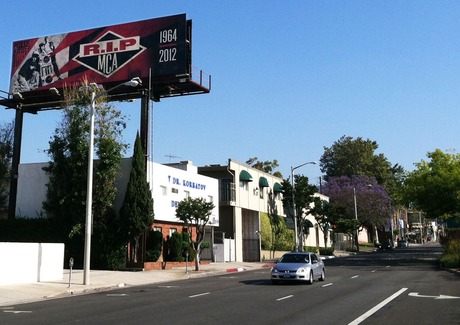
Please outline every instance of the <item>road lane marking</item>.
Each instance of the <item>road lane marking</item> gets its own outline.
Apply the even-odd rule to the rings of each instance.
[[[401,294],[409,288],[402,288],[397,292],[380,303],[371,309],[348,324],[349,325],[355,325],[359,324],[366,319],[383,307]]]
[[[329,283],[324,285],[321,287],[325,287],[333,285],[333,283]]]
[[[194,295],[188,297],[190,298],[193,298],[201,296],[208,295],[210,294],[210,292],[207,292],[198,294]]]
[[[354,275],[356,276],[352,276],[351,279],[358,278],[360,276],[358,275]]]
[[[28,311],[12,310],[5,310],[2,312],[7,313],[12,313],[16,314],[23,313],[32,313],[32,311]]]
[[[417,292],[412,292],[408,294],[408,296],[417,297],[427,298],[438,299],[460,299],[460,297],[444,295],[435,296],[423,295],[419,295],[419,293]]]
[[[294,296],[292,295],[288,295],[290,296],[287,296],[276,299],[276,301],[279,301],[291,298]]]
[[[160,288],[178,288],[179,286],[165,285],[166,286],[161,285],[163,286],[157,286]]]
[[[127,296],[127,294],[107,294],[107,297],[120,297]]]

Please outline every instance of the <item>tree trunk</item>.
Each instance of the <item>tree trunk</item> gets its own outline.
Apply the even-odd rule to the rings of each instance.
[[[195,271],[199,271],[200,261],[200,256],[201,250],[198,245],[198,247],[195,251],[196,255],[195,260]]]

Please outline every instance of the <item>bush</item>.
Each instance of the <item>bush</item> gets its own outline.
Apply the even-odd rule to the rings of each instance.
[[[446,247],[440,261],[442,267],[452,268],[456,268],[460,267],[460,240],[455,239],[450,241],[446,244]]]
[[[146,250],[148,254],[149,250],[153,254],[154,251],[159,251],[161,254],[163,243],[163,236],[161,232],[152,230],[148,233],[146,244]]]
[[[109,253],[108,252],[106,264],[107,262],[107,268],[111,270],[118,270],[124,266],[125,266],[126,262],[126,258],[127,246],[125,245],[121,245],[118,249],[114,249],[110,252]]]
[[[168,256],[168,260],[171,261],[179,261],[182,257],[182,251],[183,245],[182,236],[180,233],[176,232],[169,237],[168,244],[169,249]]]
[[[320,255],[332,256],[334,251],[334,248],[332,247],[320,247],[319,252],[320,250]]]
[[[315,246],[304,246],[304,251],[307,252],[315,252],[316,254],[317,250],[317,247]]]
[[[159,250],[147,250],[146,253],[146,261],[149,262],[154,262],[158,261],[158,260],[161,255],[161,251]]]

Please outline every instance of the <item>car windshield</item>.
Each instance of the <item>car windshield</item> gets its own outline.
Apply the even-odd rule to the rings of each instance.
[[[290,254],[282,257],[279,262],[282,263],[308,263],[309,261],[308,255],[302,254]]]

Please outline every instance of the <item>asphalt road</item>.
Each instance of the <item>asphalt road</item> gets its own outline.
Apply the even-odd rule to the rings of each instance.
[[[202,278],[138,287],[125,288],[107,292],[15,306],[0,313],[0,324],[163,324],[360,324],[460,324],[460,274],[438,269],[436,260],[440,257],[441,249],[438,245],[430,245],[380,252],[369,252],[347,257],[326,260],[326,282],[316,282],[312,285],[298,284],[272,285],[269,280],[269,269]]]

